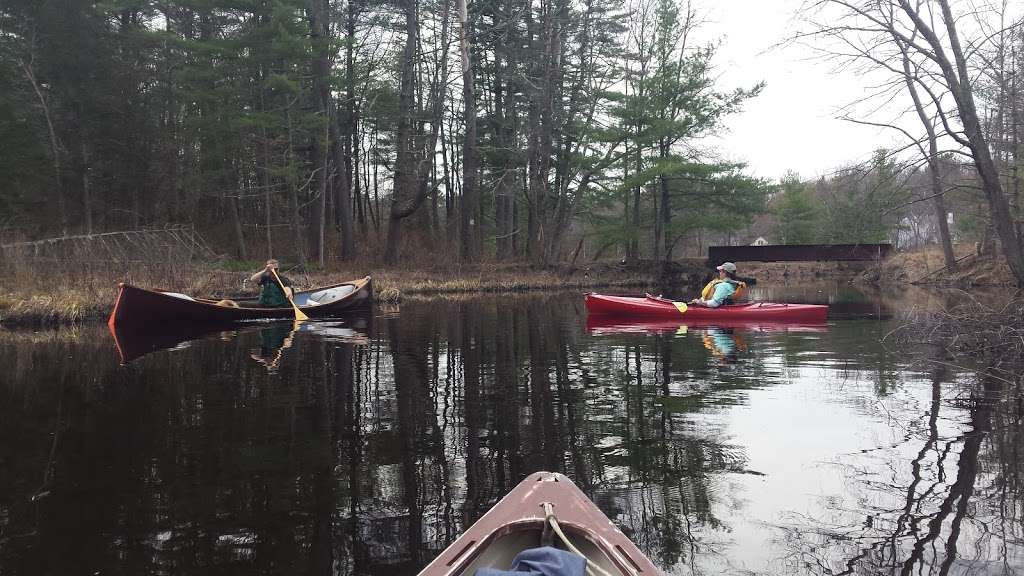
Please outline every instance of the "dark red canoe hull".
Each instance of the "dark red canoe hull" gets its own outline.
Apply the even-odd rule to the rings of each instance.
[[[287,319],[295,317],[292,307],[272,308],[253,307],[249,302],[242,301],[240,308],[218,305],[214,299],[193,298],[163,291],[148,290],[122,283],[116,303],[108,321],[111,326],[129,323],[137,324],[156,322],[183,324],[216,324],[265,319]],[[348,292],[342,297],[325,304],[299,305],[300,309],[310,318],[331,317],[350,309],[369,306],[373,299],[372,279],[368,276],[361,279],[295,293],[296,302],[309,301],[310,295],[342,287]]]
[[[729,305],[716,308],[689,306],[684,313],[670,300],[652,297],[633,297],[586,294],[586,305],[589,315],[605,315],[666,318],[709,322],[740,320],[748,321],[783,322],[824,323],[827,316],[828,306],[824,305],[767,303],[763,302]]]
[[[550,503],[562,529],[586,556],[611,574],[635,576],[662,574],[655,565],[563,474],[537,471],[527,477],[420,572],[420,576],[473,576],[478,568],[489,567],[507,570],[514,554],[523,549],[540,545],[540,536],[546,523],[543,504]]]

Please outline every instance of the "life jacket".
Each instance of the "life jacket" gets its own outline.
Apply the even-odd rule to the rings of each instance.
[[[705,348],[711,352],[714,357],[719,358],[725,356],[727,352],[719,347],[715,341],[714,336],[709,330],[702,335],[702,342]],[[733,342],[735,349],[731,352],[747,352],[747,346],[744,338],[739,333],[728,333]]]
[[[735,292],[728,298],[726,303],[732,303],[730,301],[734,301],[738,300],[744,296],[746,291],[746,285],[744,282],[730,279],[724,280],[716,278],[710,281],[703,289],[701,293],[701,299],[708,300],[712,297],[716,285],[721,282],[729,282],[734,286]]]

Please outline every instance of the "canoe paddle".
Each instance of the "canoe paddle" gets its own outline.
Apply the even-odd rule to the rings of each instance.
[[[301,311],[295,303],[292,297],[277,274],[275,269],[271,268],[270,270],[277,281],[287,299],[293,308],[296,321],[300,321],[309,320],[308,316]]]

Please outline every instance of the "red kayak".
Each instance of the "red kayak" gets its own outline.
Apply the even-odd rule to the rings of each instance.
[[[648,316],[632,317],[617,315],[600,314],[587,316],[586,331],[596,335],[628,333],[646,333],[651,334],[684,332],[691,329],[699,331],[710,329],[731,329],[743,332],[797,332],[802,333],[825,332],[829,329],[825,322],[787,321],[783,322],[773,321],[733,319],[715,320],[689,320],[684,317],[668,318],[652,317]]]
[[[826,320],[828,305],[773,303],[762,302],[727,305],[716,308],[688,306],[684,303],[651,296],[641,297],[611,296],[591,293],[586,295],[586,305],[588,314],[683,319],[713,322],[718,321],[741,320],[776,322],[822,323]]]

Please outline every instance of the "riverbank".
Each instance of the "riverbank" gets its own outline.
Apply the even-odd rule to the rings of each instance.
[[[855,283],[885,287],[889,286],[910,284],[969,290],[979,287],[1016,287],[1015,279],[1009,267],[1001,257],[990,255],[977,255],[973,245],[956,245],[954,252],[957,262],[956,271],[947,268],[941,248],[934,246],[894,254],[879,264],[868,267],[854,279]]]
[[[116,298],[118,283],[124,281],[140,286],[219,298],[235,298],[255,291],[245,280],[257,264],[243,268],[236,263],[227,266],[169,267],[164,271],[142,268],[117,275],[108,272],[75,270],[64,273],[46,273],[25,269],[12,271],[10,287],[0,291],[0,325],[7,327],[36,327],[70,325],[106,320]],[[352,268],[305,273],[285,268],[285,273],[300,289],[326,285],[371,274],[374,280],[375,300],[380,303],[396,303],[408,296],[484,293],[519,293],[537,291],[616,289],[633,289],[637,291],[658,286],[658,278],[649,262],[628,265],[608,262],[582,267],[554,266],[542,267],[520,264],[436,267],[429,270]],[[669,282],[677,286],[696,286],[707,273],[707,269],[697,262],[672,263],[668,273]]]

